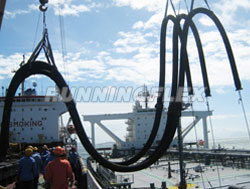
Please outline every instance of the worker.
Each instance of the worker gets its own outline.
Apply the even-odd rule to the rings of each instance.
[[[41,157],[38,151],[38,148],[36,147],[33,148],[33,153],[32,157],[33,157],[36,163],[37,170],[34,178],[33,187],[35,189],[39,188],[38,187],[39,176],[42,168],[42,162]]]
[[[47,165],[50,161],[53,161],[55,157],[54,156],[54,152],[53,152],[55,148],[53,146],[50,150],[50,154],[49,155],[46,159],[43,164],[43,168],[42,173],[46,172],[45,171],[45,169]]]
[[[69,158],[68,158],[70,163],[75,176],[76,180],[78,180],[77,175],[78,175],[77,172],[77,166],[78,160],[79,156],[78,158],[78,153],[76,151],[76,147],[74,146],[73,145],[69,153]]]
[[[69,187],[69,182],[70,180],[72,184],[73,178],[72,169],[68,160],[62,158],[63,154],[63,151],[61,147],[59,146],[57,146],[54,151],[54,153],[55,159],[47,164],[45,171],[45,179],[47,183],[48,181],[50,185],[50,189],[68,189]]]
[[[43,145],[42,150],[41,156],[42,160],[42,163],[44,163],[46,159],[49,155],[50,153],[48,149],[47,145]]]
[[[36,164],[34,158],[31,157],[33,153],[33,151],[31,148],[27,148],[26,150],[25,148],[25,156],[20,159],[19,161],[18,178],[19,182],[18,184],[18,188],[23,189],[31,189],[33,188],[33,184],[34,176],[35,176],[37,171]]]

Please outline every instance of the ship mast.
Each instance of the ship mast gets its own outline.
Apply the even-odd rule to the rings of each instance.
[[[142,94],[137,95],[144,98],[144,100],[143,98],[145,105],[145,109],[148,109],[148,99],[150,98],[150,94],[148,90],[146,85],[144,85],[143,88]]]

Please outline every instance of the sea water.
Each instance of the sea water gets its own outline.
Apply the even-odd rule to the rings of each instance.
[[[250,150],[250,139],[247,137],[236,138],[220,139],[216,139],[214,143],[211,140],[209,143],[210,148],[219,148],[231,150],[237,149],[238,150]],[[89,155],[80,142],[79,144],[78,142],[78,152],[81,157],[85,160],[86,160]],[[98,149],[99,148],[112,148],[112,147],[114,143],[112,142],[106,142],[108,143],[98,144],[96,145]]]

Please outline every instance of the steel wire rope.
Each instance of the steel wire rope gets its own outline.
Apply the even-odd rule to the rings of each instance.
[[[214,132],[212,121],[212,119],[210,115],[209,117],[209,121],[212,135],[213,143],[213,147],[215,147],[215,143]],[[219,185],[221,188],[222,185],[220,173],[218,163],[216,163],[216,168],[219,181]],[[209,100],[208,102],[208,97],[206,97],[206,100],[207,110],[210,111]]]
[[[42,74],[47,76],[53,80],[57,84],[59,91],[68,95],[62,97],[69,111],[71,117],[76,128],[77,133],[82,143],[91,156],[98,162],[102,165],[116,171],[125,172],[129,172],[142,169],[147,167],[153,163],[164,153],[166,149],[170,144],[174,135],[176,122],[178,122],[180,116],[180,112],[181,108],[180,103],[176,103],[174,102],[170,103],[168,114],[170,116],[167,121],[168,131],[165,130],[164,135],[164,139],[166,136],[166,140],[161,141],[161,148],[158,147],[158,153],[154,156],[142,162],[137,165],[131,166],[127,166],[117,165],[110,162],[103,158],[93,147],[91,143],[90,143],[86,134],[82,127],[81,121],[78,113],[73,99],[68,86],[62,76],[58,71],[56,67],[48,64],[41,61],[37,61],[32,63],[26,64],[20,68],[15,74],[11,81],[7,95],[4,107],[1,135],[1,142],[3,142],[3,148],[1,148],[1,155],[6,155],[9,143],[5,141],[9,141],[9,125],[12,102],[16,91],[22,81],[26,78],[32,75],[37,74]]]
[[[214,135],[214,131],[212,121],[211,116],[209,116],[209,120],[211,131],[213,144],[213,148],[217,147],[216,146],[215,138]],[[207,111],[211,111],[210,108],[208,97],[205,98],[206,100]]]
[[[242,109],[245,122],[246,125],[249,138],[250,140],[250,131],[248,121],[246,114],[246,113],[243,101],[241,93],[241,91],[238,91],[239,98],[239,102],[241,105]]]
[[[189,96],[189,101],[191,108],[193,120],[193,122],[195,121],[194,117],[195,117],[194,113],[193,100],[192,101],[193,96]],[[194,126],[195,136],[196,143],[196,147],[198,152],[200,151],[198,143],[197,144],[198,140],[197,130],[196,126]],[[203,176],[203,172],[201,169],[200,173],[202,180],[203,188],[205,188],[204,178]],[[198,163],[201,168],[201,163],[200,159],[198,159]]]
[[[61,42],[62,58],[63,64],[64,74],[66,78],[67,78],[68,74],[68,72],[66,70],[65,59],[66,61],[65,57],[67,54],[66,42],[65,37],[64,19],[62,15],[61,10],[60,3],[58,3],[59,19],[59,24],[60,32]],[[65,80],[68,82],[70,81],[67,81],[67,79]]]
[[[180,14],[181,2],[182,1],[179,1],[178,10],[178,16]]]
[[[167,0],[164,14],[164,18],[167,17],[168,8],[169,2],[169,0]]]
[[[170,0],[171,5],[174,12],[175,16],[177,16],[177,14],[173,3],[172,0]]]
[[[187,1],[185,0],[185,6],[187,10],[187,13],[189,13],[188,4],[187,6]]]
[[[41,15],[41,12],[39,12],[37,24],[35,34],[33,43],[32,47],[32,51],[33,51],[35,47],[35,43],[37,36],[39,24],[40,19]]]

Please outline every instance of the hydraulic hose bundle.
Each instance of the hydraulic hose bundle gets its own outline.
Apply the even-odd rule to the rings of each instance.
[[[67,101],[63,95],[62,97],[67,107],[77,133],[81,142],[89,154],[101,165],[114,171],[125,172],[137,171],[148,167],[158,160],[166,151],[170,145],[176,132],[176,128],[178,127],[182,109],[182,98],[184,87],[185,76],[187,80],[189,94],[193,94],[193,90],[187,50],[187,42],[189,27],[191,29],[195,39],[198,52],[205,91],[206,96],[210,96],[210,90],[206,68],[204,55],[201,42],[198,31],[192,20],[194,16],[200,13],[205,14],[213,20],[217,27],[221,35],[226,48],[232,71],[235,84],[237,90],[241,90],[241,85],[231,47],[225,31],[221,23],[211,10],[203,8],[196,8],[198,9],[191,10],[188,15],[181,14],[176,16],[170,15],[164,17],[161,28],[160,45],[160,66],[159,89],[156,106],[156,114],[151,134],[142,150],[141,150],[129,160],[121,162],[113,162],[109,161],[100,155],[92,145],[89,140],[87,135],[83,127],[69,88],[64,79],[57,69],[55,65],[33,59],[31,59],[16,72],[10,84],[5,100],[1,129],[1,143],[2,145],[0,151],[2,157],[6,155],[9,144],[9,126],[12,103],[16,91],[23,80],[35,74],[42,74],[48,77],[54,81],[58,87],[59,91],[63,92],[67,91]],[[165,56],[166,50],[166,32],[169,21],[173,22],[174,26],[172,36],[172,52],[172,77],[171,94],[168,109],[166,126],[161,141],[153,153],[146,158],[139,162],[137,161],[146,154],[150,148],[157,134],[160,123],[163,107],[165,83],[165,68],[166,60]],[[181,20],[184,19],[184,23],[181,28]],[[179,44],[180,46],[180,54],[179,51]]]

